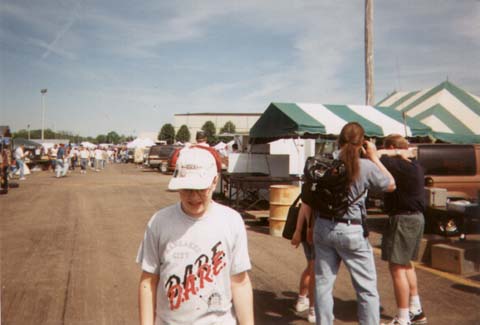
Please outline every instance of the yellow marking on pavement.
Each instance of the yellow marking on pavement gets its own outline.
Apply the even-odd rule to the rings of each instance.
[[[414,266],[417,268],[447,279],[453,282],[467,286],[473,287],[479,289],[480,289],[480,282],[468,279],[462,278],[461,276],[454,274],[442,271],[429,267],[417,262],[413,262]],[[378,255],[381,255],[381,249],[376,247],[373,247],[374,253]]]

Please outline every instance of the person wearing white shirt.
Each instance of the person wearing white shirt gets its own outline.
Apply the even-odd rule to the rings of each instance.
[[[21,146],[18,146],[14,153],[14,158],[16,162],[17,168],[19,171],[19,178],[20,180],[24,180],[26,179],[24,176],[24,161],[25,157],[24,150],[23,151],[24,146],[23,145],[19,145]]]
[[[81,145],[79,155],[80,159],[80,163],[81,171],[82,174],[86,174],[87,171],[86,171],[88,163],[89,155],[90,157],[88,150],[82,146]]]

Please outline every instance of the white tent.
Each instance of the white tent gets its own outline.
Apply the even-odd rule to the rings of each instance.
[[[81,142],[81,146],[82,146],[88,149],[95,149],[96,147],[96,145],[87,141],[83,141],[85,142]]]
[[[136,138],[136,139],[128,143],[127,144],[127,148],[131,149],[139,147],[140,148],[144,148],[153,146],[155,143],[152,139],[148,138]]]

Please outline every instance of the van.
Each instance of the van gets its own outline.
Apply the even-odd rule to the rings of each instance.
[[[147,159],[147,165],[151,168],[157,168],[163,173],[167,172],[167,165],[168,159],[172,152],[178,148],[182,148],[182,146],[174,145],[155,145],[150,148]]]
[[[477,201],[480,188],[480,145],[472,144],[417,144],[417,158],[420,164],[424,168],[425,178],[425,186],[430,187],[443,188],[447,189],[447,199],[453,200],[458,199],[464,199],[472,201]]]

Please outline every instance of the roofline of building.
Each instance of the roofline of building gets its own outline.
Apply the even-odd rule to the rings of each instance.
[[[260,116],[263,114],[261,113],[182,113],[178,114],[174,114],[174,116]]]

